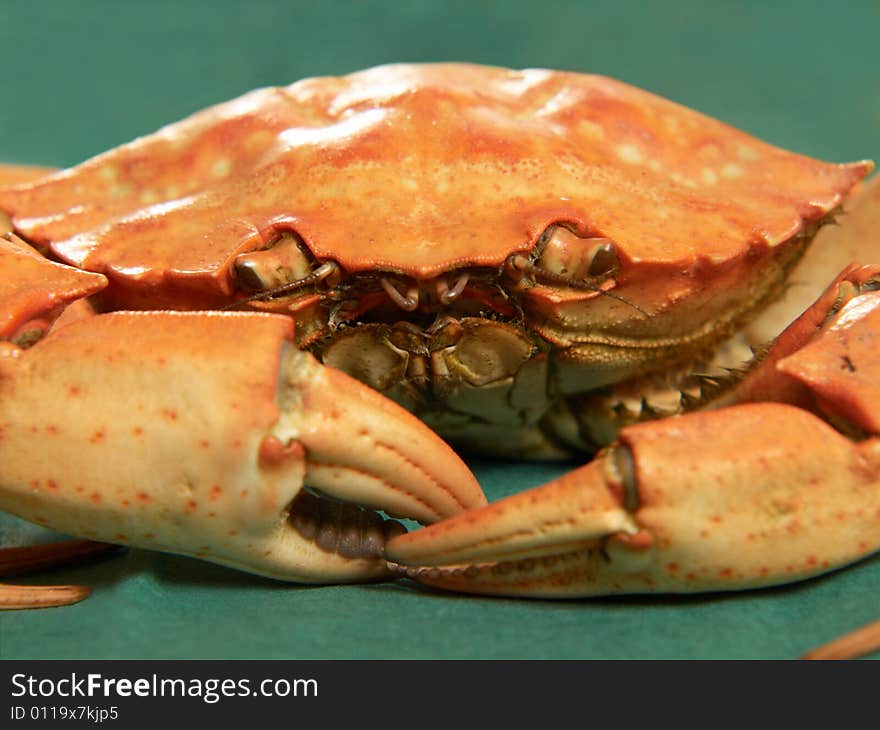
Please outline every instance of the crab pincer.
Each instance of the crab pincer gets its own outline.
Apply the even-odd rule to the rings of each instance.
[[[126,312],[95,316],[67,324],[38,339],[53,316],[35,316],[57,310],[67,294],[56,292],[34,304],[34,297],[18,296],[10,283],[4,296],[10,333],[19,333],[26,322],[41,321],[36,344],[4,342],[0,360],[0,507],[40,525],[81,537],[190,555],[281,579],[305,582],[336,582],[379,578],[387,573],[382,554],[386,538],[405,529],[373,510],[429,523],[486,502],[471,473],[447,446],[412,415],[341,372],[325,367],[292,343],[294,323],[288,316],[259,313],[176,312]],[[102,278],[35,258],[14,241],[6,241],[5,272],[36,264],[100,287]],[[82,282],[72,288],[82,294]]]
[[[587,465],[548,484],[390,541],[386,553],[402,573],[430,586],[485,594],[572,597],[627,593],[716,591],[759,587],[801,580],[841,567],[880,550],[880,374],[874,345],[880,333],[880,267],[853,267],[836,280],[821,299],[782,335],[757,369],[732,394],[733,404],[683,415],[671,421],[641,423],[622,429],[618,441]],[[750,402],[758,382],[766,386],[771,377],[778,381],[759,395],[775,392],[789,402]]]

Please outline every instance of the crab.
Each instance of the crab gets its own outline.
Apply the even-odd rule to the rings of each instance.
[[[873,169],[869,161],[832,165],[777,148],[699,113],[610,78],[538,69],[519,71],[459,64],[387,66],[248,93],[61,172],[7,167],[0,208],[8,218],[0,258],[0,508],[80,538],[187,554],[287,581],[334,582],[405,576],[432,586],[464,592],[553,597],[752,588],[803,579],[857,560],[880,549],[880,371],[873,349],[880,325],[880,249],[871,229],[852,246],[821,245],[848,196]],[[469,470],[448,444],[505,458],[596,458],[552,483],[489,505]],[[8,588],[7,603],[34,605],[29,598]],[[68,546],[67,557],[94,548],[87,542]],[[431,525],[406,532],[400,517]],[[858,228],[856,211],[840,230]]]

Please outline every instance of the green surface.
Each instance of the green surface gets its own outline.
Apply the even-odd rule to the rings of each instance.
[[[0,39],[4,100],[0,108],[0,160],[67,166],[198,109],[254,88],[395,61],[463,60],[515,67],[544,66],[605,73],[675,99],[780,145],[830,160],[880,158],[880,77],[876,52],[880,13],[877,2],[820,3],[802,2],[685,3],[453,2],[270,3],[80,2],[5,2],[0,5]],[[132,551],[92,566],[51,574],[51,581],[79,581],[97,588],[90,600],[67,609],[0,614],[0,658],[191,657],[339,658],[396,657],[786,658],[880,616],[880,560],[873,559],[832,575],[783,589],[719,596],[554,602],[467,598],[424,592],[403,584],[318,588],[286,586],[182,558]],[[535,485],[561,472],[561,466],[473,463],[490,497]],[[7,544],[46,536],[9,518],[0,518],[0,540]]]

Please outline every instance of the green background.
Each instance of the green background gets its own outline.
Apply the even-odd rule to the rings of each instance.
[[[833,161],[880,157],[880,64],[876,55],[880,10],[877,1],[825,2],[534,2],[440,1],[307,3],[303,2],[20,2],[0,1],[0,66],[3,80],[0,110],[0,161],[69,165],[197,110],[259,86],[285,84],[306,76],[341,74],[384,62],[461,60],[515,67],[541,66],[609,74],[708,113],[776,144]],[[842,572],[789,587],[759,592],[679,598],[628,598],[559,602],[469,598],[431,593],[402,584],[309,588],[279,584],[187,559],[132,550],[90,566],[52,573],[52,582],[78,581],[96,587],[94,596],[76,607],[0,614],[0,657],[7,658],[386,658],[788,658],[880,616],[880,559],[871,559]],[[562,472],[562,465],[471,462],[490,498],[533,486]],[[8,517],[0,517],[2,544],[49,539],[49,535]]]

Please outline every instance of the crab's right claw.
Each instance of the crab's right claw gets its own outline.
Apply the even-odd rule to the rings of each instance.
[[[269,576],[301,582],[336,582],[378,578],[388,574],[382,551],[389,535],[404,531],[399,523],[383,519],[374,509],[428,523],[486,503],[472,474],[451,449],[411,414],[345,374],[323,366],[292,344],[292,322],[279,314],[140,312],[102,315],[58,328],[27,349],[0,342],[0,507],[36,523],[85,538],[192,555]]]

